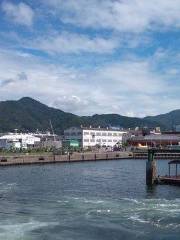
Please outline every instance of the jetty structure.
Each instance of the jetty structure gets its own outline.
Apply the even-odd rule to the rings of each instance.
[[[165,184],[176,185],[180,186],[180,173],[178,176],[178,166],[180,163],[180,159],[172,160],[169,163],[168,161],[169,170],[169,174],[164,176],[157,176],[157,171],[156,166],[155,155],[159,153],[167,153],[171,154],[176,153],[180,153],[180,150],[174,149],[155,149],[151,148],[153,149],[148,149],[148,159],[146,163],[146,185],[148,186],[152,186],[155,184]],[[171,166],[174,165],[176,166],[176,171],[175,175],[171,175]]]
[[[178,165],[180,165],[180,160],[173,160],[168,163],[169,167],[169,174],[165,176],[159,176],[156,181],[157,183],[162,184],[168,184],[179,185],[180,187],[180,174],[178,174]],[[175,165],[175,175],[171,175],[171,166],[174,165]]]

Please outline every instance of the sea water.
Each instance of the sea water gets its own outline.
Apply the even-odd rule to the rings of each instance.
[[[146,162],[143,160],[115,160],[113,161],[106,161],[65,164],[21,166],[0,168],[0,240],[63,240],[121,240],[141,239],[144,240],[163,240],[180,239],[180,187],[160,185],[148,190],[145,184],[145,170]],[[168,162],[164,160],[157,161],[159,174],[168,174]]]

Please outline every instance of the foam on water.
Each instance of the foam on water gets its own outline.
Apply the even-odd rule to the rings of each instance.
[[[0,194],[3,193],[7,193],[16,189],[17,185],[16,183],[9,183],[1,182],[0,185]]]
[[[105,219],[110,222],[116,219],[121,225],[121,221],[123,221],[123,226],[127,227],[132,226],[133,228],[147,226],[158,229],[166,229],[170,230],[177,229],[180,225],[178,221],[180,218],[180,203],[179,199],[172,200],[162,199],[138,199],[124,198],[117,200],[111,200],[105,199],[107,200],[80,198],[72,198],[71,201],[72,213],[74,208],[77,210],[78,208],[85,211],[85,217],[89,221],[93,220],[94,222],[95,217],[102,217],[104,222]]]
[[[10,223],[5,223],[1,222],[0,225],[0,239],[5,240],[15,240],[26,239],[30,239],[29,233],[34,230],[36,230],[40,228],[45,228],[45,227],[58,225],[58,223],[56,222],[41,222],[32,220],[32,221],[21,223],[14,223],[8,222]]]

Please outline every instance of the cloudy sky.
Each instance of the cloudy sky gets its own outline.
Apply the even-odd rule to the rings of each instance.
[[[24,96],[32,97],[50,106],[81,115],[91,115],[97,113],[116,113],[131,116],[138,116],[153,115],[170,111],[180,107],[180,0],[57,0],[0,0],[0,101],[10,99],[18,99]]]

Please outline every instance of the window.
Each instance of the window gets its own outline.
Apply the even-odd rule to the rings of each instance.
[[[89,139],[84,139],[84,142],[89,142]]]
[[[112,136],[112,132],[111,134],[109,131],[108,136]]]
[[[111,138],[110,140],[109,138],[108,142],[112,142]]]
[[[95,141],[100,142],[101,142],[101,139],[98,139]]]
[[[100,132],[96,132],[96,136],[101,136],[101,133]]]
[[[113,140],[113,142],[119,142],[117,140]]]
[[[89,132],[84,132],[84,135],[89,135]]]
[[[89,140],[92,142],[95,142],[95,140],[93,139]]]
[[[105,138],[104,140],[103,138],[102,142],[106,142]]]
[[[117,133],[113,133],[113,136],[117,136]]]
[[[107,136],[107,133],[104,133],[103,131],[102,136]]]
[[[95,132],[90,132],[90,135],[93,137],[95,137]]]

